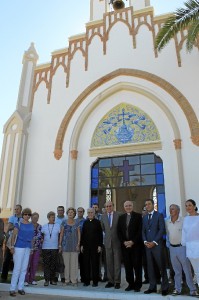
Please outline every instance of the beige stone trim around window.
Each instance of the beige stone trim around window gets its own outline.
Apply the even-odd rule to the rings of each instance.
[[[191,138],[193,143],[197,146],[199,146],[199,123],[196,115],[192,107],[189,102],[186,98],[180,91],[167,81],[158,76],[151,73],[135,69],[118,69],[102,77],[94,82],[83,91],[79,96],[73,103],[65,115],[60,125],[57,136],[55,146],[55,151],[62,151],[62,149],[65,133],[69,124],[71,119],[78,108],[85,99],[94,91],[99,87],[113,79],[119,76],[128,76],[132,77],[141,78],[150,82],[158,86],[164,90],[169,94],[170,94],[180,107],[184,113],[186,118],[189,125]]]
[[[182,140],[180,139],[176,139],[172,142],[174,142],[175,149],[178,150],[182,148]]]
[[[97,148],[93,148],[89,150],[90,156],[93,157],[99,157],[116,156],[126,154],[132,155],[138,153],[145,153],[153,151],[162,150],[162,146],[161,141],[157,141],[155,142],[145,143],[133,144],[119,145],[107,147]]]
[[[77,160],[78,155],[78,151],[76,150],[72,150],[70,151],[71,155],[71,159],[73,160]]]

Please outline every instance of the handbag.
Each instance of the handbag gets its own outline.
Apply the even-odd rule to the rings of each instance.
[[[13,229],[10,233],[6,243],[6,246],[10,249],[12,248],[10,247],[15,245],[17,238],[17,234],[15,240],[13,245],[12,245],[11,244],[12,237],[13,233]],[[20,230],[20,222],[18,222],[19,228]]]

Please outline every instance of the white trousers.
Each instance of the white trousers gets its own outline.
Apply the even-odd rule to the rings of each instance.
[[[199,258],[189,258],[190,261],[194,270],[195,276],[196,274],[197,283],[199,286]]]
[[[18,285],[18,290],[23,290],[24,288],[24,282],[28,264],[29,260],[30,253],[30,249],[28,248],[15,248],[15,252],[13,256],[14,266],[11,281],[10,291],[15,291],[17,287],[17,283]]]
[[[78,280],[78,252],[63,252],[63,256],[65,268],[65,282],[68,283],[71,281],[74,284],[76,284]]]

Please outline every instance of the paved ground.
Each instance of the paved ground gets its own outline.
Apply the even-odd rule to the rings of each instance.
[[[145,295],[144,292],[149,286],[144,284],[140,293],[136,293],[133,291],[125,292],[126,283],[122,283],[121,289],[115,290],[114,288],[106,289],[104,283],[100,283],[98,287],[94,288],[92,286],[84,287],[82,283],[78,283],[78,287],[69,286],[63,287],[60,282],[57,286],[44,287],[43,280],[39,282],[37,286],[33,286],[25,287],[26,295],[21,297],[18,293],[16,297],[9,297],[9,284],[0,284],[0,299],[33,300],[52,300],[61,300],[63,299],[68,300],[72,299],[77,300],[99,299],[128,300],[171,300],[175,298],[175,296],[167,295],[169,296],[164,297],[160,294],[156,293],[155,294]],[[177,296],[177,298],[177,300],[184,300],[193,299],[195,298],[184,295],[185,296]]]
[[[0,283],[0,299],[33,300],[45,300],[49,299],[58,300],[63,300],[61,299],[70,300],[72,299],[77,300],[99,299],[130,300],[165,300],[170,300],[175,298],[178,300],[182,300],[195,299],[186,295],[180,296],[175,297],[170,295],[164,297],[160,294],[156,293],[156,294],[145,295],[144,292],[148,288],[148,284],[143,285],[140,293],[135,293],[134,291],[126,292],[124,291],[127,286],[125,279],[124,269],[122,267],[122,278],[121,289],[117,290],[113,288],[105,289],[105,283],[100,282],[98,287],[91,287],[93,286],[84,287],[82,283],[78,283],[78,287],[68,286],[62,286],[60,281],[57,286],[52,286],[44,287],[44,280],[39,280],[37,286],[31,286],[25,287],[26,295],[21,297],[18,293],[16,297],[10,297],[9,292],[10,284]],[[160,289],[160,286],[157,287]]]

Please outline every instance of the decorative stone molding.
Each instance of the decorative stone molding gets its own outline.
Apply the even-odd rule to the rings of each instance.
[[[54,152],[54,156],[58,161],[62,156],[63,151],[60,149],[56,149]]]
[[[175,139],[174,141],[173,139],[174,145],[176,150],[178,150],[182,148],[182,140],[180,139]]]
[[[71,155],[71,159],[73,160],[77,160],[78,152],[77,150],[72,150],[70,151]]]
[[[199,146],[198,138],[199,136],[199,123],[196,115],[192,107],[189,102],[186,98],[180,91],[167,81],[163,79],[158,76],[151,73],[135,69],[118,69],[102,77],[94,82],[83,91],[73,103],[65,115],[60,125],[57,136],[55,145],[55,149],[62,149],[65,133],[69,124],[71,119],[78,108],[85,99],[94,91],[99,87],[115,78],[119,76],[130,76],[147,80],[158,86],[164,90],[169,94],[170,94],[180,107],[184,113],[186,118],[189,125],[193,143]]]
[[[109,12],[104,14],[103,20],[94,21],[86,24],[86,33],[69,37],[69,47],[52,52],[51,64],[41,66],[35,69],[34,83],[33,88],[33,99],[34,95],[42,81],[44,81],[48,90],[48,96],[47,103],[50,103],[52,83],[52,79],[58,67],[62,66],[66,75],[66,87],[69,87],[70,73],[70,68],[71,62],[76,52],[80,50],[85,61],[85,71],[89,69],[88,62],[89,46],[96,35],[98,36],[103,44],[103,54],[106,55],[106,46],[109,39],[109,34],[114,25],[118,22],[124,23],[129,28],[129,33],[132,37],[132,52],[136,45],[136,37],[139,33],[139,28],[142,26],[146,26],[151,33],[154,46],[154,56],[158,58],[158,53],[155,47],[155,39],[164,22],[172,15],[166,14],[162,16],[154,16],[153,7],[147,7],[141,10],[133,12],[133,6],[131,6],[118,11]],[[176,52],[177,63],[180,68],[182,63],[180,53],[187,36],[187,32],[186,29],[176,36],[174,37]],[[199,50],[199,41],[195,45]]]
[[[162,150],[162,146],[161,141],[158,141],[154,142],[146,143],[132,144],[106,147],[103,147],[93,148],[89,150],[90,156],[93,157],[100,157],[115,156],[122,155],[125,153],[131,155],[138,153],[145,153],[153,151]]]
[[[197,136],[193,136],[191,137],[193,144],[195,144],[197,146],[199,146],[199,135],[195,135]]]

